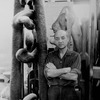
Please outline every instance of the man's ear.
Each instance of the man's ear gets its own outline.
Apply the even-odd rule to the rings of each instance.
[[[20,3],[22,7],[25,7],[26,4],[26,0],[19,0]]]

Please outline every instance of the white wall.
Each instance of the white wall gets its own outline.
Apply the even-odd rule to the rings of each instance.
[[[50,38],[50,35],[53,35],[53,31],[49,28],[51,28],[53,23],[54,23],[57,18],[63,7],[68,5],[68,3],[66,2],[48,2],[46,3],[45,4],[45,13],[46,23],[47,33],[47,37]],[[74,13],[75,13],[81,23],[82,18],[89,18],[89,16],[90,10],[88,9],[90,9],[89,4],[88,2],[82,3],[84,2],[80,3],[77,3],[73,4]],[[51,45],[48,41],[48,46],[49,48],[53,48],[55,46]]]
[[[12,42],[11,44],[12,40],[12,25],[13,11],[13,3],[14,5],[13,1],[15,0],[0,0],[0,68],[3,67],[7,67],[5,68],[11,67],[11,54],[12,50],[11,52],[12,48],[11,50],[12,46]]]

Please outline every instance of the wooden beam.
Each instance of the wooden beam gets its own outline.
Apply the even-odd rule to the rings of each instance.
[[[91,26],[90,24],[91,28],[90,39],[90,46],[89,50],[90,58],[90,71],[93,72],[93,66],[95,62],[94,63],[94,59],[95,55],[94,57],[95,54],[94,52],[95,48],[96,43],[95,45],[96,35],[96,28],[97,30],[96,26],[97,28],[96,23],[96,0],[90,0],[90,20]],[[93,84],[91,80],[90,84],[89,88],[90,86],[89,91],[89,100],[93,100],[93,94],[92,96],[93,92]],[[91,76],[91,72],[90,75]],[[90,78],[91,78],[92,77],[90,77]]]
[[[35,16],[36,14],[35,21],[37,36],[38,46],[37,50],[38,48],[38,71],[39,85],[39,91],[40,99],[43,100],[47,100],[47,85],[46,80],[44,76],[44,72],[43,74],[45,59],[47,54],[47,50],[46,35],[46,29],[44,10],[44,4],[43,6],[44,1],[42,0],[32,0],[34,1],[35,9]]]
[[[22,66],[20,62],[16,59],[15,55],[17,51],[18,50],[23,47],[23,27],[20,27],[20,31],[18,28],[18,30],[14,28],[13,29],[12,45],[12,65],[11,74],[10,89],[10,100],[17,100],[21,99],[21,94],[22,80],[22,75],[21,70],[22,72],[21,68]],[[14,15],[18,13],[20,11],[21,11],[22,8],[19,2],[19,0],[14,0]]]

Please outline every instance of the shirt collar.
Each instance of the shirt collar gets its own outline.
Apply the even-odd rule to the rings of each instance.
[[[70,55],[69,56],[72,54],[72,51],[68,49],[67,50],[64,56]],[[56,48],[55,51],[56,55],[59,56],[59,49]]]
[[[71,55],[72,51],[71,53],[71,50],[67,49],[67,52],[66,50],[65,57],[67,55]]]

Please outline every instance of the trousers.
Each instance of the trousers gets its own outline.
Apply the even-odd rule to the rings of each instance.
[[[70,86],[53,86],[53,85],[49,87],[48,92],[48,100],[79,100],[78,95],[77,95],[75,90],[74,87]]]

